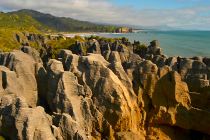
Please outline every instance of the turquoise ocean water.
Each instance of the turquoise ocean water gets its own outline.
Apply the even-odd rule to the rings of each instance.
[[[100,34],[101,36],[108,37],[125,37],[129,38],[130,41],[138,40],[142,42],[142,43],[149,44],[150,41],[155,40],[159,40],[160,44],[160,46],[163,50],[163,53],[169,56],[181,56],[186,57],[201,56],[210,57],[210,31],[144,31],[136,33],[120,34]]]

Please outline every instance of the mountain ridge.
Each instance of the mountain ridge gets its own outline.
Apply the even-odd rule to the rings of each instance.
[[[32,10],[24,9],[22,10],[15,11],[9,12],[0,12],[0,49],[3,51],[9,51],[14,49],[21,45],[16,39],[16,35],[24,37],[25,35],[23,34],[33,33],[37,33],[42,34],[60,32],[111,32],[115,32],[118,27],[117,26],[105,25],[98,24],[89,22],[76,20],[71,18],[59,17],[54,16],[50,14],[47,14]]]
[[[38,22],[52,30],[60,32],[83,32],[87,31],[102,32],[113,32],[116,30],[117,26],[109,25],[105,25],[94,23],[87,21],[82,21],[78,20],[68,17],[58,17],[47,13],[43,13],[38,11],[27,9],[22,9],[20,10],[11,12],[7,12],[11,14],[23,15],[27,15],[31,17]]]

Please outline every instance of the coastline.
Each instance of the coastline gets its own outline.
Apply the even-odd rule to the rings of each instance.
[[[210,36],[210,32],[192,31],[161,31],[153,30],[155,31],[148,30],[135,33],[121,33],[101,32],[90,32],[64,33],[53,33],[52,36],[56,36],[56,37],[60,36],[66,38],[72,38],[76,36],[86,37],[95,36],[99,36],[109,38],[119,38],[124,37],[128,38],[132,43],[134,40],[139,41],[143,44],[149,45],[150,40],[157,40],[160,42],[160,46],[164,49],[164,53],[168,56],[179,56],[188,57],[201,56],[206,57],[210,56],[210,49],[207,44],[210,44],[209,38]]]
[[[210,32],[204,31],[155,31],[157,30],[151,31],[144,31],[136,33],[120,34],[101,34],[103,37],[114,38],[126,37],[127,38],[132,42],[135,40],[147,45],[149,45],[150,40],[158,40],[160,43],[161,48],[163,48],[164,52],[167,56],[176,56],[191,57],[198,56],[209,57],[210,55],[210,49],[208,44],[210,44],[210,39],[209,41],[210,36]]]
[[[74,38],[75,36],[86,37],[94,36],[109,35],[118,35],[129,34],[127,33],[119,33],[105,32],[76,32],[74,33],[57,33],[47,34],[45,35],[56,36],[62,36],[68,38],[69,37],[70,38]]]
[[[2,61],[1,71],[3,76],[2,81],[2,91],[6,93],[1,95],[2,102],[6,103],[15,108],[20,104],[17,109],[17,113],[11,114],[13,108],[1,105],[0,111],[6,111],[7,114],[2,114],[3,119],[11,115],[11,122],[16,122],[25,118],[29,118],[38,123],[31,123],[26,120],[18,125],[12,124],[15,128],[10,131],[18,130],[23,138],[27,133],[34,134],[31,129],[23,133],[19,126],[26,125],[31,128],[36,128],[40,133],[38,139],[54,139],[58,134],[66,139],[69,139],[63,131],[58,131],[55,135],[51,128],[55,125],[54,130],[63,130],[71,135],[79,136],[84,139],[93,138],[105,139],[107,135],[114,139],[118,135],[122,134],[126,137],[134,137],[134,139],[145,139],[155,137],[155,132],[162,130],[152,126],[165,127],[166,124],[169,129],[175,132],[184,130],[183,137],[191,137],[191,132],[200,134],[201,131],[203,136],[210,134],[209,126],[210,122],[209,103],[210,96],[209,91],[210,87],[209,80],[209,76],[210,58],[204,58],[196,57],[191,59],[183,57],[169,57],[165,56],[157,40],[152,41],[148,46],[143,45],[138,41],[132,42],[124,38],[118,38],[108,39],[104,37],[100,38],[96,37],[86,38],[82,41],[72,38],[68,40],[59,37],[51,41],[56,44],[42,44],[47,36],[41,37],[35,34],[28,34],[24,37],[33,42],[40,42],[42,48],[37,50],[28,44],[23,45],[20,49],[7,53],[1,53]],[[16,137],[16,134],[8,135],[8,132],[3,130],[2,135],[9,138]],[[165,135],[168,137],[176,139],[181,139],[175,136]],[[196,123],[192,124],[185,125],[187,121]],[[99,131],[97,126],[99,126],[105,122]],[[163,136],[158,134],[157,137],[159,140]],[[204,116],[200,125],[200,116]],[[75,120],[71,119],[73,111]],[[27,87],[27,91],[19,87]],[[149,114],[146,119],[142,115]],[[18,96],[12,96],[11,91]],[[76,127],[75,129],[69,130],[70,127]],[[97,118],[99,114],[103,120]],[[8,128],[12,125],[5,124]],[[87,126],[91,126],[90,132]],[[87,33],[78,33],[80,34],[87,35]],[[49,121],[50,117],[54,121]],[[36,104],[45,102],[45,104]],[[104,135],[96,135],[102,133]]]
[[[82,0],[61,1],[57,0],[40,2],[34,1],[27,2],[23,0],[11,2],[2,0],[0,8],[5,12],[0,13],[0,51],[0,140],[210,140],[210,31],[180,30],[175,29],[188,29],[193,28],[210,30],[210,16],[207,7],[210,3],[196,2],[171,2],[152,1],[148,2],[128,1],[98,1]],[[12,11],[22,7],[34,9],[23,9]],[[46,10],[50,13],[42,13]]]

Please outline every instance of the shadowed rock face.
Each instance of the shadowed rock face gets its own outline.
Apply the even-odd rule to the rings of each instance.
[[[1,106],[0,110],[1,116],[1,134],[7,138],[14,140],[17,139],[32,139],[37,140],[41,139],[54,140],[55,138],[52,133],[50,128],[51,124],[50,117],[44,112],[44,108],[40,107],[29,108],[27,103],[24,99],[24,98],[17,97],[14,95],[3,95],[0,97],[1,99]]]
[[[38,64],[33,58],[26,54],[21,51],[14,51],[10,53],[6,53],[1,55],[1,60],[2,58],[1,64],[5,66],[15,73],[16,74],[15,79],[17,79],[18,82],[17,83],[21,85],[23,90],[21,93],[26,99],[26,100],[29,105],[29,106],[34,107],[36,106],[38,97],[37,86],[36,77],[35,79],[36,73],[35,75],[36,69],[36,64]],[[7,86],[6,82],[4,86],[7,87]],[[12,79],[9,80],[13,81]],[[18,93],[18,88],[17,91]],[[7,77],[6,75],[5,77]],[[15,84],[14,85],[15,87]]]
[[[73,140],[99,140],[103,139],[118,140],[155,140],[159,139],[164,140],[173,140],[210,139],[210,129],[210,93],[209,78],[210,74],[209,67],[209,59],[200,57],[189,58],[173,57],[169,57],[163,56],[158,41],[152,41],[149,47],[143,50],[145,54],[140,53],[143,58],[131,51],[132,44],[126,40],[113,43],[107,42],[101,42],[93,39],[83,44],[89,45],[85,56],[81,55],[81,52],[66,50],[61,50],[57,59],[51,59],[43,64],[40,54],[34,49],[28,46],[21,47],[21,51],[15,51],[8,53],[0,53],[0,135],[12,140]]]

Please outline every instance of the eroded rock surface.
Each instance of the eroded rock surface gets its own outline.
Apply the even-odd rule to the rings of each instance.
[[[110,42],[93,39],[83,42],[76,42],[75,46],[70,50],[61,50],[56,59],[51,59],[49,54],[45,60],[43,54],[28,46],[21,47],[21,51],[17,50],[9,53],[0,53],[0,134],[8,139],[33,140],[99,140],[103,139],[118,140],[173,140],[210,139],[210,90],[209,81],[210,77],[209,62],[209,58],[197,57],[190,58],[174,57],[168,57],[162,54],[158,41],[152,41],[147,48],[143,47],[136,51],[136,46],[140,46],[140,42],[136,42],[132,44],[124,38],[114,42]],[[82,53],[84,47],[87,47],[87,53]],[[37,39],[33,36],[29,36],[31,40]],[[137,51],[139,54],[132,53]]]

